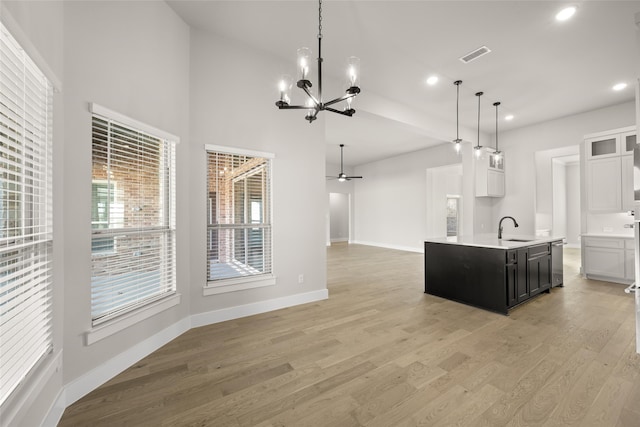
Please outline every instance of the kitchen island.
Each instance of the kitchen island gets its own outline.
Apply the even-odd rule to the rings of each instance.
[[[550,292],[551,286],[562,286],[562,237],[546,237],[518,236],[498,238],[494,235],[479,235],[429,239],[425,241],[425,293],[445,298],[503,314],[543,292]],[[560,256],[553,256],[552,252],[558,252]]]

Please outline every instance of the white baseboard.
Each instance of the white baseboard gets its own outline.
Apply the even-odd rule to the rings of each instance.
[[[104,364],[95,368],[87,373],[65,385],[56,399],[41,425],[45,427],[55,427],[59,422],[66,408],[90,392],[125,370],[135,363],[192,328],[276,310],[302,304],[324,300],[328,298],[328,289],[323,289],[315,291],[287,296],[240,306],[197,314],[185,318],[114,357]]]
[[[347,238],[332,238],[331,241],[331,243],[347,242],[350,240]]]
[[[59,393],[53,404],[41,425],[43,427],[56,427],[59,423],[67,406],[66,401],[66,395],[64,387]]]
[[[32,378],[24,383],[24,388],[20,393],[15,395],[15,400],[8,399],[4,404],[0,418],[0,425],[5,426],[10,426],[17,425],[15,418],[19,418],[25,414],[34,403],[37,395],[56,374],[60,375],[62,364],[62,351],[48,354],[44,356],[39,366],[37,364],[34,369]],[[51,412],[54,408],[53,404],[48,412]]]
[[[375,242],[354,240],[350,243],[357,244],[371,246],[397,250],[413,252],[420,253],[424,253],[424,247],[413,247],[387,244]]]
[[[195,314],[191,316],[191,327],[193,328],[235,319],[276,310],[302,304],[328,299],[328,289],[315,291],[278,298],[234,307]]]
[[[78,378],[65,385],[65,405],[69,406],[90,392],[151,353],[190,329],[190,319],[187,317],[170,326],[110,359],[105,363],[95,368]]]

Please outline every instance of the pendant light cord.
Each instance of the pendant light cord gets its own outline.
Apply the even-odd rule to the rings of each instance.
[[[477,139],[477,149],[480,149],[479,139],[480,135],[480,98],[483,94],[483,92],[479,92],[475,94],[478,98],[478,120]]]
[[[498,107],[500,104],[500,102],[496,102],[493,104],[496,108],[496,141],[495,152],[498,153],[499,153],[498,142]]]
[[[459,144],[461,140],[460,141],[459,134],[459,87],[462,82],[461,80],[456,80],[453,84],[457,86],[456,111],[456,138],[454,142],[457,144]]]
[[[458,142],[459,138],[459,82],[457,85],[457,93],[456,112],[456,139]]]
[[[318,38],[321,39],[322,37],[322,0],[319,0],[319,11],[318,30],[319,30],[318,34]]]
[[[322,89],[322,61],[323,63],[322,54],[322,0],[319,0],[318,29],[318,56],[317,60],[318,66],[318,100],[321,107],[323,102]]]

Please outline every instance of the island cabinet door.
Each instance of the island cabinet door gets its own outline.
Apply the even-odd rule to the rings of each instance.
[[[517,285],[518,281],[517,258],[517,253],[515,250],[507,251],[506,276],[507,294],[507,306],[512,307],[517,304],[518,300],[518,294]]]
[[[523,302],[529,298],[528,268],[528,248],[517,249],[517,282],[516,286],[517,294],[517,303]]]
[[[529,248],[528,270],[529,288],[529,295],[532,296],[536,295],[541,292],[550,288],[551,278],[551,260],[548,243],[544,245],[540,245]]]

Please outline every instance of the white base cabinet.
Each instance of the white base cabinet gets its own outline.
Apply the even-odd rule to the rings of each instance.
[[[589,278],[627,284],[631,283],[635,280],[634,271],[634,261],[633,238],[615,237],[583,236],[582,240],[583,260],[583,270],[585,275]]]

